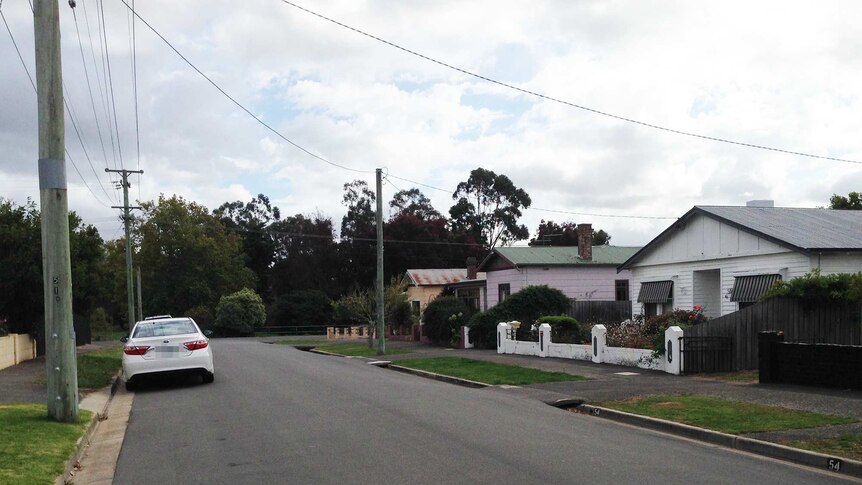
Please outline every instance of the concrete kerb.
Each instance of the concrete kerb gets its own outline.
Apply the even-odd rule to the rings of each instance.
[[[765,441],[718,432],[688,425],[586,404],[581,404],[575,408],[580,412],[591,415],[657,431],[686,437],[692,439],[789,462],[851,476],[862,479],[862,462],[799,449]]]
[[[90,419],[88,426],[85,432],[77,442],[75,451],[66,463],[63,473],[55,479],[54,485],[64,485],[70,482],[74,477],[74,471],[79,465],[80,460],[85,452],[89,444],[99,422],[103,420],[107,415],[107,410],[113,397],[122,381],[122,369],[116,374],[108,392],[108,396],[100,412],[94,412]]]
[[[390,369],[422,377],[459,385],[472,388],[481,388],[490,387],[490,385],[485,383],[454,377],[444,375],[426,371],[406,367],[390,364],[385,367]]]

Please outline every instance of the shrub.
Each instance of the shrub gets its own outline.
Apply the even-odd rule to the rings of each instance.
[[[804,306],[812,306],[837,303],[841,302],[854,303],[862,302],[862,273],[850,273],[832,274],[824,276],[820,275],[819,271],[815,271],[787,281],[780,280],[762,296],[761,300],[784,296],[800,300]]]
[[[267,321],[270,326],[293,326],[326,325],[331,323],[333,314],[332,302],[323,291],[316,290],[300,290],[291,292],[278,296],[268,309]]]
[[[424,311],[422,319],[424,323],[423,330],[423,334],[431,339],[432,342],[438,345],[447,345],[453,342],[453,339],[457,337],[459,329],[465,322],[465,316],[468,311],[467,305],[461,300],[453,296],[443,296],[435,299],[429,303]]]
[[[0,318],[0,337],[8,335],[10,333],[7,324],[7,320],[4,318]]]
[[[538,318],[545,315],[559,315],[565,313],[571,305],[570,300],[559,290],[543,285],[538,286],[529,286],[513,294],[501,303],[485,312],[475,314],[468,323],[471,328],[471,338],[477,346],[484,348],[496,348],[496,327],[498,323],[515,320],[522,322],[517,334],[519,339],[531,339],[531,328]]]
[[[92,336],[94,340],[107,340],[112,327],[111,319],[106,310],[102,307],[96,307],[91,313],[89,318],[91,327]]]
[[[572,317],[564,316],[545,316],[538,319],[536,323],[539,324],[548,323],[551,327],[551,341],[557,343],[570,343],[579,344],[589,341],[589,333],[585,326]]]
[[[622,347],[629,348],[648,349],[652,348],[652,340],[645,332],[643,315],[635,315],[633,318],[625,321],[606,325],[607,332],[606,337],[608,346],[613,347]]]
[[[216,310],[216,316],[214,329],[220,336],[246,336],[253,335],[255,327],[262,326],[266,318],[265,307],[260,296],[250,289],[245,288],[237,292],[221,297]]]

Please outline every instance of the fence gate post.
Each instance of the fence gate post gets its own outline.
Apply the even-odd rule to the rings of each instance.
[[[539,357],[549,357],[549,346],[551,342],[551,327],[548,323],[544,323],[539,326]]]
[[[681,344],[684,333],[680,326],[670,326],[665,332],[664,342],[665,348],[665,372],[676,375],[680,375],[682,371],[682,353]]]
[[[593,325],[591,333],[592,339],[592,362],[597,363],[603,363],[603,356],[606,345],[606,339],[607,329],[603,324]]]
[[[497,327],[497,353],[501,354],[505,353],[507,334],[509,328],[509,324],[501,322]]]

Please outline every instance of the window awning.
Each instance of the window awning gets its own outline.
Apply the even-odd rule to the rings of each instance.
[[[782,279],[779,274],[763,274],[761,275],[741,276],[735,277],[735,281],[731,293],[730,300],[737,302],[756,302],[774,283]]]
[[[642,282],[637,302],[646,303],[666,303],[672,299],[672,293],[673,282],[669,280],[664,281]]]

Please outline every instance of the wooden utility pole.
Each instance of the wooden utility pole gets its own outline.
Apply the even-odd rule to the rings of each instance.
[[[132,250],[130,234],[130,224],[131,220],[130,213],[130,209],[142,209],[138,206],[129,206],[128,190],[130,186],[128,179],[128,175],[132,173],[143,174],[142,170],[109,169],[105,168],[106,172],[120,173],[122,177],[122,185],[124,196],[124,206],[112,206],[112,208],[123,209],[124,211],[123,219],[125,228],[125,243],[126,255],[127,277],[127,299],[128,329],[131,330],[135,323],[134,284],[133,279],[132,256]]]
[[[78,416],[78,392],[74,326],[73,322],[68,210],[68,200],[64,153],[64,122],[58,0],[34,0],[35,53],[38,117],[38,164],[40,195],[46,354],[47,390],[47,405],[49,417],[62,422],[75,422]]]
[[[385,355],[384,309],[385,304],[384,289],[383,232],[382,199],[382,169],[377,168],[376,171],[376,212],[377,234],[377,274],[376,281],[378,342],[377,355]]]
[[[143,318],[142,298],[141,277],[141,270],[139,265],[136,269],[137,297],[137,320],[142,322]]]

